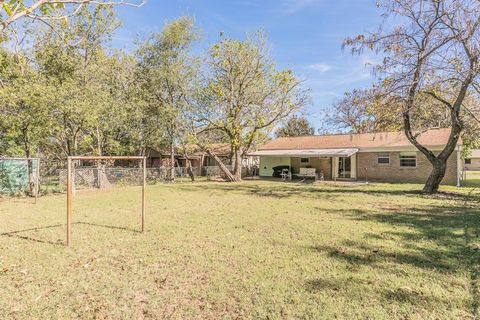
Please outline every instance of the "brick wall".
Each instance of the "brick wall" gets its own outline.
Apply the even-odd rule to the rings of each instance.
[[[467,169],[480,169],[480,158],[472,158],[471,160],[471,164],[464,164],[464,167]]]
[[[317,173],[321,172],[322,171],[326,180],[330,180],[331,178],[331,159],[329,158],[309,158],[309,163],[301,163],[301,158],[292,157],[291,160],[292,173],[297,173],[301,170],[298,170],[303,167],[303,168],[308,167],[315,168]]]
[[[425,156],[421,152],[416,152],[417,156],[417,167],[400,167],[400,152],[390,152],[390,164],[378,164],[377,159],[378,152],[359,152],[357,155],[357,174],[358,180],[365,180],[367,175],[369,181],[402,182],[421,183],[425,183],[432,169],[432,166]],[[457,184],[457,156],[455,151],[449,159],[447,165],[447,171],[442,184],[455,185]]]

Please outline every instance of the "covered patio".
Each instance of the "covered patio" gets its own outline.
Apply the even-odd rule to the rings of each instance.
[[[360,150],[356,148],[344,148],[340,149],[313,149],[293,150],[289,149],[277,150],[259,150],[249,155],[260,157],[259,174],[262,177],[273,177],[277,167],[288,167],[293,177],[300,175],[301,168],[313,168],[317,177],[322,176],[325,180],[348,179],[356,180],[357,174],[357,152]]]

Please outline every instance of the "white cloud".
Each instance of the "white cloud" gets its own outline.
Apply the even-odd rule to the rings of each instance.
[[[332,69],[333,68],[329,65],[324,63],[316,63],[318,64],[313,64],[309,66],[309,69],[311,69],[321,73],[324,73]]]
[[[324,0],[284,0],[283,3],[280,8],[280,12],[285,15],[290,15],[302,10],[308,7],[314,6],[320,4],[324,2]]]

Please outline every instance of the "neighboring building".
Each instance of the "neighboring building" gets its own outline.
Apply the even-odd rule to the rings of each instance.
[[[195,145],[186,145],[187,151],[186,156],[182,145],[175,148],[175,162],[174,166],[179,167],[186,167],[187,156],[190,161],[193,168],[213,167],[217,165],[215,159]],[[149,149],[147,153],[147,167],[154,167],[169,166],[171,161],[170,150],[163,149],[159,150]],[[219,143],[210,145],[211,150],[226,165],[230,164],[231,158],[231,152],[230,145],[226,143]],[[243,167],[251,167],[254,163],[254,158],[247,156],[243,158]]]
[[[464,159],[464,169],[469,170],[480,170],[480,149],[475,149],[477,150],[472,150],[472,151],[468,158]]]
[[[274,167],[283,165],[290,167],[293,174],[298,173],[301,167],[315,168],[317,173],[321,172],[326,180],[343,179],[391,182],[407,182],[424,183],[430,174],[432,167],[427,158],[411,144],[403,132],[378,132],[380,133],[347,134],[289,137],[275,139],[264,145],[251,155],[260,157],[260,176],[272,176]],[[450,129],[432,129],[420,134],[417,141],[434,151],[439,151],[443,149],[449,137]],[[460,173],[463,165],[460,157],[461,141],[448,161],[447,171],[442,184],[459,185],[460,179]]]
[[[186,145],[187,153],[185,154],[183,145],[176,147],[174,156],[175,162],[172,166],[179,168],[183,168],[187,167],[187,158],[189,160],[196,175],[205,176],[222,176],[221,171],[215,159],[197,146],[195,145]],[[171,159],[170,150],[159,150],[149,149],[147,152],[147,167],[152,168],[168,167],[171,166]],[[225,143],[218,143],[209,146],[211,151],[228,167],[231,162],[231,152],[230,145]],[[258,157],[245,156],[242,160],[242,175],[244,176],[258,174]]]
[[[188,145],[186,154],[191,163],[192,167],[216,166],[215,160],[205,152],[201,150],[198,146],[192,145]],[[147,153],[147,167],[154,167],[169,166],[171,159],[171,153],[169,149],[163,149],[157,150],[153,149],[149,149]],[[230,161],[230,145],[221,143],[223,144],[215,144],[211,145],[211,150],[227,165]],[[182,146],[176,146],[174,155],[175,161],[174,166],[181,167],[186,167],[186,159],[184,150]]]

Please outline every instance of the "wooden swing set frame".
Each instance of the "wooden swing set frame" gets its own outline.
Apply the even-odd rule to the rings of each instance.
[[[138,156],[70,156],[67,160],[67,238],[66,245],[70,247],[72,238],[71,236],[72,230],[73,201],[74,174],[74,161],[84,160],[89,161],[96,161],[127,160],[134,161],[132,160],[142,161],[143,172],[142,195],[141,229],[142,234],[145,230],[146,197],[145,188],[146,190],[146,157]]]

